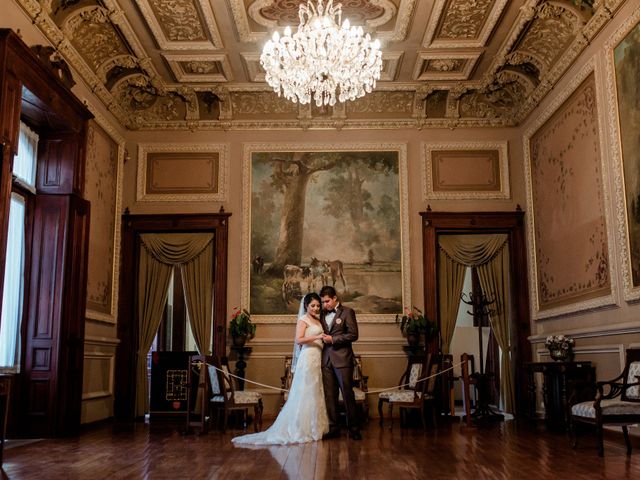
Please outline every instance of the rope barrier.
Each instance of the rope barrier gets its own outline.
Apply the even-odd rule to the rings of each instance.
[[[266,388],[282,392],[289,392],[289,390],[265,384],[244,378],[219,368],[214,365],[207,363],[207,365],[224,374],[251,384],[257,385]],[[416,384],[425,381],[443,374],[467,362],[466,361],[462,361],[444,370],[441,371],[427,377],[422,378],[416,381]],[[400,389],[410,385],[410,383],[406,383],[401,385],[386,388],[367,391],[366,394],[371,394]]]

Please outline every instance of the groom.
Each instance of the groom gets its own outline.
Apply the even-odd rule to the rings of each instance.
[[[355,313],[351,308],[341,305],[338,299],[336,291],[332,286],[324,286],[320,292],[323,309],[321,320],[324,331],[323,337],[324,346],[322,354],[322,371],[323,385],[330,430],[323,438],[334,438],[340,436],[339,413],[339,391],[342,391],[350,438],[354,440],[361,440],[356,403],[353,388],[354,355],[351,344],[358,339],[358,330]]]

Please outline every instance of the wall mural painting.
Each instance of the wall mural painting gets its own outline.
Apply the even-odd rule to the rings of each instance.
[[[632,287],[640,287],[640,134],[640,91],[638,91],[638,78],[640,78],[640,23],[614,48],[614,55],[620,131],[622,150],[628,236],[632,278]]]
[[[85,177],[85,197],[91,204],[90,246],[88,264],[87,297],[87,316],[91,317],[93,312],[103,315],[111,315],[114,250],[115,221],[117,192],[118,158],[118,146],[106,132],[96,123],[92,121],[89,126],[87,144],[87,163]]]
[[[310,291],[319,291],[323,284],[334,285],[343,303],[356,309],[359,314],[393,314],[402,311],[403,304],[401,212],[406,209],[401,204],[399,173],[399,151],[320,151],[290,152],[252,152],[250,156],[251,181],[250,286],[250,309],[252,314],[265,315],[293,314],[298,310],[300,296]]]
[[[535,245],[539,310],[544,310],[588,300],[606,295],[611,292],[611,286],[603,184],[601,166],[595,80],[591,73],[586,79],[564,103],[532,137],[530,146],[532,193],[535,224]]]

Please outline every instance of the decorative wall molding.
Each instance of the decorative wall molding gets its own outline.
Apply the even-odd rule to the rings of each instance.
[[[610,157],[612,159],[614,187],[615,209],[616,235],[620,257],[620,267],[623,283],[624,299],[629,302],[640,300],[640,287],[633,285],[631,270],[631,259],[629,241],[629,230],[627,218],[627,208],[625,194],[625,186],[623,166],[623,158],[620,133],[617,85],[615,72],[614,49],[636,26],[640,20],[640,9],[636,9],[633,13],[610,37],[606,42],[604,51],[606,80],[603,82],[606,90],[607,114],[606,120],[607,126]]]
[[[93,360],[94,361],[107,362],[107,384],[101,386],[105,387],[100,390],[95,390],[82,393],[82,400],[85,401],[94,400],[102,398],[112,397],[114,392],[114,383],[115,361],[115,353],[85,352],[84,357],[84,362]]]
[[[607,325],[602,326],[585,328],[563,329],[562,334],[570,336],[574,338],[596,338],[612,336],[640,334],[640,321],[636,320],[611,326]],[[545,332],[527,337],[532,344],[544,343],[548,335],[556,334],[558,332]]]
[[[182,144],[140,143],[138,147],[138,161],[137,180],[136,201],[141,202],[225,202],[228,198],[229,148],[228,144]],[[180,194],[155,194],[147,192],[147,172],[148,168],[147,159],[149,153],[183,153],[187,154],[194,153],[207,153],[205,152],[218,153],[218,169],[217,188],[215,193],[192,194],[188,193]]]
[[[112,139],[118,145],[117,158],[117,162],[114,227],[112,271],[111,296],[111,304],[109,313],[105,313],[87,309],[85,315],[88,320],[110,324],[117,325],[120,269],[121,220],[123,195],[123,176],[125,149],[125,140],[107,118],[102,115],[98,109],[85,99],[83,102],[94,116],[96,122]]]
[[[401,231],[402,293],[404,303],[410,305],[412,301],[411,288],[409,233],[407,160],[407,145],[403,143],[353,143],[347,144],[315,143],[244,143],[243,148],[243,185],[251,185],[251,153],[256,152],[315,152],[332,151],[336,152],[363,151],[397,151],[399,164],[399,191]],[[242,226],[242,242],[241,265],[245,266],[241,271],[241,304],[245,309],[250,303],[250,271],[247,267],[251,265],[250,256],[250,250],[251,188],[244,188],[243,193]],[[254,323],[277,324],[294,324],[297,320],[295,315],[255,315],[251,317]],[[359,324],[374,323],[395,323],[394,315],[370,314],[358,314],[358,320]]]
[[[600,137],[600,168],[603,186],[609,261],[609,274],[611,281],[611,293],[600,297],[544,310],[540,310],[538,301],[539,297],[535,234],[535,219],[533,213],[534,209],[530,150],[531,138],[564,103],[582,83],[585,79],[595,71],[595,62],[593,58],[574,75],[569,83],[539,115],[526,130],[523,139],[527,209],[530,213],[527,217],[527,239],[529,254],[529,276],[531,311],[532,318],[538,320],[566,315],[577,312],[593,310],[618,304],[618,299],[616,293],[614,235],[608,208],[610,201],[606,163],[606,157],[603,128],[604,103],[600,89],[596,82],[598,109],[598,126]]]
[[[116,347],[120,344],[120,340],[118,338],[110,337],[106,337],[86,335],[84,341],[85,346],[92,345],[97,346]]]
[[[469,199],[473,200],[488,199],[510,199],[510,187],[508,145],[508,141],[496,142],[422,142],[422,159],[423,201],[438,199]],[[440,192],[434,190],[433,165],[433,151],[456,151],[458,150],[467,150],[472,151],[485,150],[498,152],[499,170],[499,191],[456,191]]]

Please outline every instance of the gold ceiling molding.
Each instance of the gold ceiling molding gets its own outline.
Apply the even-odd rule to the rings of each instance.
[[[424,37],[423,44],[424,48],[469,48],[484,47],[486,43],[504,10],[508,0],[478,0],[472,3],[467,0],[436,0]]]
[[[255,0],[247,9],[248,17],[269,30],[280,27],[289,26],[296,26],[299,22],[299,3],[288,0]],[[389,0],[352,0],[342,3],[342,18],[349,18],[352,24],[365,26],[371,29],[384,25],[393,19],[397,12],[396,6]]]
[[[294,2],[287,0],[257,0],[250,2],[243,0],[228,0],[233,18],[241,42],[263,42],[269,37],[270,31],[279,26],[295,26],[299,23],[297,16],[299,2]],[[367,15],[356,15],[356,19],[364,20],[364,26],[373,32],[373,36],[378,38],[382,41],[400,41],[406,38],[415,8],[416,0],[398,0],[394,2],[390,0],[352,0],[343,4],[343,16],[347,17],[350,10],[358,11],[363,8],[367,11],[380,11],[384,12],[373,18],[367,18]],[[293,25],[291,21],[294,10],[296,14]],[[270,13],[269,18],[265,17],[265,10]]]
[[[220,49],[224,47],[209,0],[137,0],[136,3],[161,49],[166,50],[187,50]]]
[[[601,0],[590,6],[577,7],[567,0],[527,0],[522,4],[500,0],[478,0],[473,11],[460,0],[437,0],[432,10],[417,9],[415,0],[353,0],[345,3],[345,9],[361,6],[370,21],[380,21],[393,10],[393,18],[373,30],[375,35],[387,35],[382,77],[375,94],[356,103],[320,109],[292,104],[276,96],[264,82],[264,73],[259,64],[259,47],[254,41],[265,37],[267,29],[250,18],[246,11],[252,7],[275,19],[290,14],[300,2],[288,0],[228,0],[221,2],[206,0],[139,0],[135,3],[118,0],[10,0],[19,4],[60,54],[125,128],[133,129],[297,129],[420,128],[468,126],[511,126],[524,120],[625,0]],[[424,50],[416,52],[413,42],[405,41],[410,28],[422,31],[427,24]],[[488,64],[479,61],[486,48],[497,52]],[[220,32],[230,32],[236,27],[240,37],[225,36],[223,53]],[[510,25],[497,27],[500,18],[513,18]],[[401,68],[405,55],[414,68]],[[133,28],[144,21],[148,28]],[[198,45],[199,52],[188,51]]]
[[[226,54],[167,54],[163,53],[162,55],[166,60],[178,82],[228,82],[233,80],[233,76],[232,69]]]
[[[483,49],[464,50],[461,49],[453,51],[442,51],[432,50],[418,53],[417,60],[414,68],[413,79],[418,81],[463,80],[468,80],[479,59],[483,52]]]

